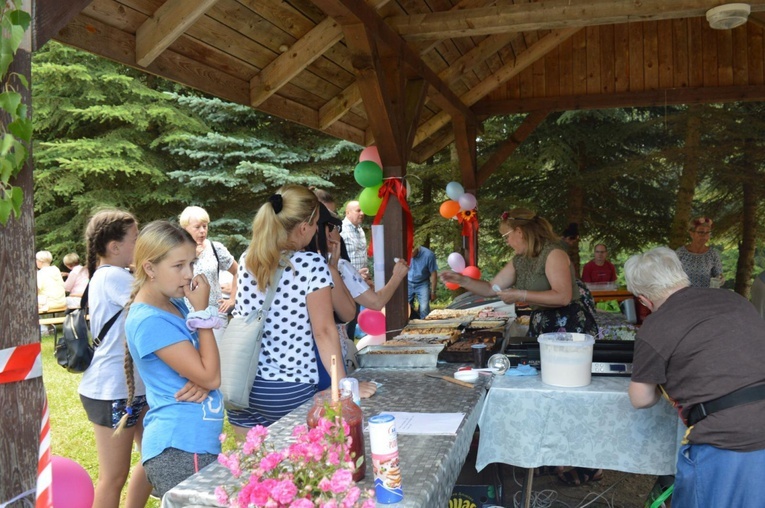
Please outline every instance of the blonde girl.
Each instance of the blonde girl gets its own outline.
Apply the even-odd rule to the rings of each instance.
[[[224,412],[221,394],[217,389],[220,383],[219,355],[212,329],[218,322],[217,309],[208,307],[210,287],[204,275],[193,276],[193,268],[196,257],[196,243],[187,231],[164,220],[149,223],[139,234],[135,251],[135,278],[132,301],[125,326],[128,349],[125,359],[125,369],[130,375],[134,362],[146,386],[149,411],[145,419],[142,460],[148,479],[160,496],[205,466],[215,461],[220,450],[218,437],[222,430]],[[194,384],[188,394],[194,400],[179,400],[178,394],[187,389],[189,380]],[[191,314],[182,300],[185,296],[194,308]]]
[[[91,336],[97,337],[107,322],[117,315],[117,319],[96,347],[91,364],[83,375],[78,391],[88,419],[93,423],[98,459],[98,474],[93,507],[98,508],[115,508],[119,506],[121,492],[128,478],[133,442],[141,450],[144,416],[147,410],[144,385],[139,377],[135,377],[134,396],[128,397],[127,381],[123,368],[125,344],[124,322],[125,318],[124,308],[129,300],[133,278],[127,267],[133,262],[134,247],[138,233],[137,221],[132,214],[119,210],[104,210],[97,213],[90,219],[86,228],[87,264],[88,272],[93,274],[88,291]],[[128,484],[126,504],[128,508],[144,507],[151,491],[141,464],[134,467]],[[124,431],[115,436],[115,430],[127,408],[130,412]],[[126,404],[129,397],[133,402]]]
[[[316,233],[319,210],[317,197],[307,188],[298,186],[285,186],[275,193],[259,209],[253,221],[253,232],[250,248],[241,256],[235,314],[247,315],[262,307],[268,287],[275,284],[276,292],[264,329],[257,376],[250,393],[249,409],[226,412],[236,432],[242,434],[255,425],[270,425],[312,397],[318,382],[318,361],[329,371],[331,356],[342,358],[339,339],[333,316],[332,297],[332,278],[326,262],[318,253],[302,252]],[[286,267],[279,280],[274,279],[281,262]],[[314,342],[319,354],[314,354]]]

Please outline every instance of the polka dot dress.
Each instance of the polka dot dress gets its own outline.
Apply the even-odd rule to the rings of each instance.
[[[262,379],[314,384],[318,382],[317,360],[313,348],[314,341],[306,301],[309,293],[332,285],[331,276],[325,260],[320,255],[309,252],[294,252],[290,258],[291,265],[284,270],[266,320],[261,347],[258,374]],[[265,300],[265,293],[258,290],[255,278],[245,268],[245,252],[240,259],[238,278],[238,289],[235,308],[235,315],[246,315],[261,308]]]

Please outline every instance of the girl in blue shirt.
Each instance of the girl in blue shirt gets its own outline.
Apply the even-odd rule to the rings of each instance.
[[[142,461],[149,481],[160,496],[205,466],[215,461],[220,450],[219,436],[222,430],[224,414],[222,398],[218,388],[220,384],[219,354],[212,330],[218,319],[217,309],[208,310],[210,285],[204,275],[193,276],[193,265],[196,258],[196,243],[184,229],[165,221],[149,223],[139,234],[135,249],[135,278],[133,296],[125,326],[128,348],[125,361],[131,399],[133,362],[145,384],[149,409],[144,422]],[[177,394],[190,381],[196,384],[194,401],[179,400]],[[187,319],[189,311],[183,302],[185,296],[193,307],[195,320]]]

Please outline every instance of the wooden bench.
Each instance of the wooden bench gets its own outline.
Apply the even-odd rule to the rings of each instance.
[[[44,318],[39,319],[39,325],[44,326],[53,325],[54,329],[54,342],[57,342],[57,330],[58,332],[57,326],[63,324],[65,320],[65,316],[56,317]]]

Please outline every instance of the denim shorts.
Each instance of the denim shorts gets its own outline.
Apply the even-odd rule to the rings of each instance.
[[[125,414],[127,399],[107,400],[101,400],[93,399],[80,395],[81,401],[87,415],[89,421],[97,425],[116,429],[120,421]],[[137,396],[133,398],[132,410],[132,414],[128,417],[126,427],[131,427],[135,426],[142,412],[147,405],[146,396]]]

